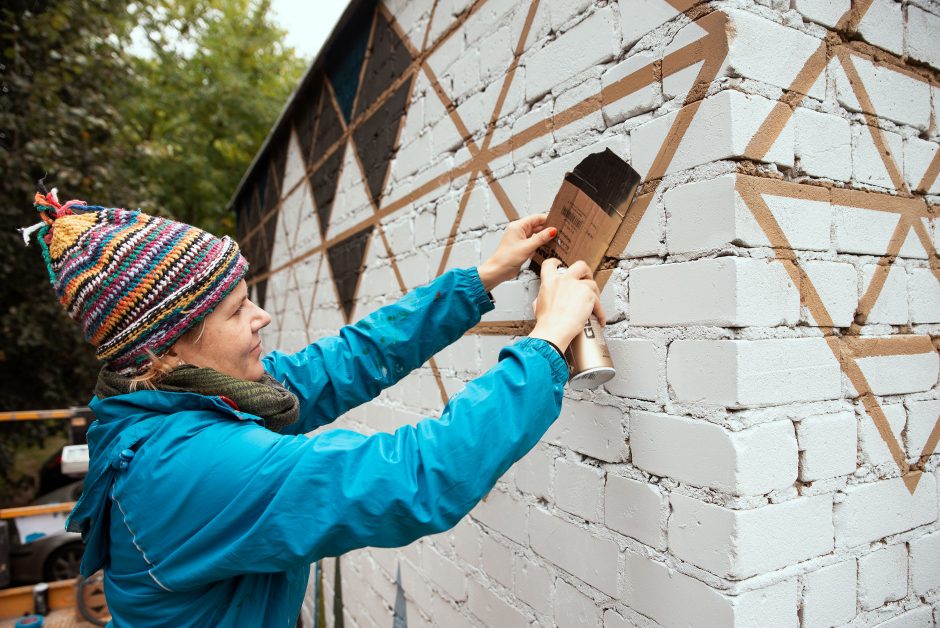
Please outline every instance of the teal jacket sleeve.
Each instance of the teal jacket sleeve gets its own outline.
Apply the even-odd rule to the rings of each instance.
[[[196,437],[210,439],[205,443],[192,442],[192,448],[201,452],[200,468],[212,468],[212,473],[200,487],[216,496],[224,492],[224,507],[209,522],[177,544],[161,551],[152,574],[173,591],[247,573],[280,571],[366,546],[401,547],[424,535],[446,531],[468,513],[515,461],[531,449],[559,414],[568,373],[563,359],[544,341],[525,337],[502,350],[498,364],[470,383],[449,401],[440,419],[427,419],[394,432],[367,436],[344,430],[333,430],[311,437],[278,435],[248,422],[227,428],[225,443],[206,433]]]
[[[493,307],[475,268],[452,270],[405,295],[396,302],[372,313],[356,323],[343,327],[337,336],[323,338],[292,355],[274,351],[263,358],[264,369],[300,398],[300,419],[282,432],[286,434],[302,434],[330,422],[350,409],[370,400],[459,338]]]

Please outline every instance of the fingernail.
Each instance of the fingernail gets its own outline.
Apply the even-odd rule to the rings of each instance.
[[[553,227],[549,229],[549,236],[553,238],[557,235],[557,229]]]

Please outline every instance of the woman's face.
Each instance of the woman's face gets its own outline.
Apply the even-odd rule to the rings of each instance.
[[[246,282],[242,279],[236,287],[204,320],[204,326],[198,325],[193,330],[175,343],[169,354],[185,363],[200,367],[207,367],[239,379],[254,381],[259,381],[265,372],[260,359],[262,351],[260,330],[271,322],[271,318],[267,312],[249,300]]]

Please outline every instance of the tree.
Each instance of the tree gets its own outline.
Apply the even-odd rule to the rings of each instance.
[[[224,209],[247,167],[299,79],[305,64],[281,43],[284,33],[268,22],[269,0],[164,0],[146,7],[141,14],[141,26],[147,34],[152,57],[135,59],[135,67],[143,88],[120,105],[128,122],[129,140],[142,149],[131,156],[126,170],[136,175],[135,187],[148,195],[145,204],[186,222],[199,225],[215,233],[234,235],[234,215]]]

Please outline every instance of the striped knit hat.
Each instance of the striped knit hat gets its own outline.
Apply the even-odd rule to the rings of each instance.
[[[82,326],[85,338],[96,347],[96,357],[121,375],[132,375],[144,369],[152,354],[160,356],[182,335],[210,313],[232,290],[247,272],[248,264],[234,241],[227,237],[218,238],[200,229],[175,221],[125,209],[90,206],[75,200],[60,204],[54,188],[49,194],[36,194],[35,205],[44,222],[23,231],[25,240],[36,229],[52,285],[67,314]]]

